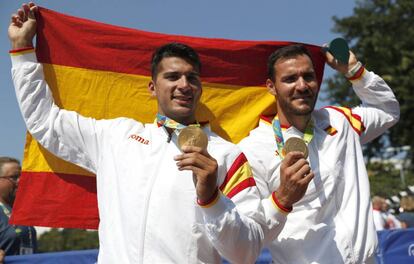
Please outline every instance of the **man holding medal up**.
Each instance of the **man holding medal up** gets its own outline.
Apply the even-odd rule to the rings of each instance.
[[[271,200],[261,200],[249,166],[245,157],[235,145],[224,140],[212,132],[208,125],[200,127],[195,118],[196,107],[202,92],[200,76],[201,65],[197,54],[191,47],[177,43],[170,43],[159,48],[154,54],[152,60],[152,79],[148,86],[150,93],[158,99],[158,113],[153,124],[146,124],[127,118],[100,120],[84,117],[75,112],[62,109],[55,105],[49,87],[44,78],[42,65],[37,62],[32,40],[36,32],[35,4],[25,4],[12,16],[9,28],[9,36],[12,46],[11,54],[13,79],[19,104],[28,129],[41,145],[57,156],[95,173],[97,178],[97,191],[100,221],[99,230],[100,245],[98,263],[221,263],[221,255],[233,263],[253,263],[259,254],[265,240],[277,234],[286,219],[285,215],[275,210]],[[263,212],[268,212],[266,220]]]
[[[251,131],[250,135],[239,143],[251,166],[260,192],[263,199],[271,197],[279,207],[287,216],[286,224],[280,234],[269,246],[274,263],[373,263],[377,237],[373,223],[369,184],[362,151],[362,145],[380,135],[397,122],[399,117],[399,105],[393,93],[384,80],[364,67],[347,47],[341,61],[331,55],[338,49],[332,46],[325,52],[327,64],[344,75],[352,82],[354,91],[362,101],[362,105],[352,108],[329,106],[318,110],[314,109],[320,86],[316,78],[311,55],[302,45],[294,45],[277,49],[269,58],[267,88],[276,99],[277,115],[273,117],[263,117],[257,128]],[[288,194],[280,190],[280,185],[294,186],[289,191],[302,195],[305,190],[305,197],[294,204],[285,199]],[[307,189],[296,189],[301,184],[306,184],[310,181]]]

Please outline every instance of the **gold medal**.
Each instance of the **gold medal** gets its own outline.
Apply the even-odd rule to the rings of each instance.
[[[284,154],[285,155],[286,155],[290,152],[294,151],[298,151],[303,153],[305,159],[307,159],[308,155],[308,149],[306,144],[303,139],[302,139],[298,137],[291,137],[285,142],[283,150]]]
[[[196,146],[202,148],[203,150],[207,148],[208,143],[208,139],[207,136],[201,128],[196,126],[188,126],[181,130],[179,135],[178,138],[178,144],[181,150],[183,146]]]

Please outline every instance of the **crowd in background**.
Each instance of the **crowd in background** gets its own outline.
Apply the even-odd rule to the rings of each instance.
[[[398,210],[390,209],[390,205],[384,197],[378,196],[374,196],[372,199],[373,214],[374,224],[377,231],[389,229],[410,228],[414,227],[414,195],[408,195],[401,198]]]

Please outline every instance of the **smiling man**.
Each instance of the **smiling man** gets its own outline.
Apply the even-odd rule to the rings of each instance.
[[[8,32],[11,43],[12,74],[18,100],[27,128],[40,144],[55,155],[95,173],[97,178],[97,193],[100,219],[99,230],[100,247],[98,263],[221,263],[221,255],[233,263],[253,263],[259,254],[265,240],[278,233],[287,216],[276,209],[270,200],[262,203],[249,166],[244,155],[235,145],[224,140],[211,131],[208,125],[199,125],[195,117],[196,108],[202,93],[200,76],[201,64],[197,54],[191,47],[178,43],[166,44],[155,51],[152,58],[152,78],[148,86],[149,92],[157,98],[158,110],[154,123],[146,124],[127,118],[100,120],[84,117],[75,112],[61,109],[55,105],[48,85],[44,78],[42,65],[37,62],[32,40],[36,31],[35,13],[38,8],[33,4],[25,4],[12,17]],[[187,126],[200,127],[209,142],[207,147],[178,145],[178,136]]]
[[[152,95],[157,97],[158,109],[159,113],[185,124],[190,124],[195,122],[195,113],[196,107],[201,95],[200,63],[196,53],[192,52],[190,57],[186,59],[176,57],[173,51],[169,51],[168,48],[160,48],[159,52],[154,55],[152,62],[152,74],[153,78],[149,84],[149,89]]]
[[[326,62],[333,68],[343,74],[352,82],[354,91],[362,101],[361,105],[353,108],[339,107],[328,107],[314,111],[320,85],[317,81],[311,56],[304,46],[292,45],[277,50],[269,58],[267,87],[270,93],[276,97],[277,115],[273,117],[263,117],[258,127],[251,132],[239,145],[251,164],[262,199],[272,195],[285,210],[287,221],[282,231],[269,247],[271,251],[274,263],[372,263],[377,239],[373,221],[368,178],[362,153],[362,145],[383,133],[399,119],[399,105],[387,84],[378,76],[366,70],[351,51],[348,64],[342,64],[335,60],[330,53],[326,52]],[[290,194],[279,187],[283,185],[292,186],[287,190],[301,196],[305,193],[304,197],[295,203],[285,197]],[[302,183],[308,183],[310,175],[314,176],[307,189],[297,187]]]

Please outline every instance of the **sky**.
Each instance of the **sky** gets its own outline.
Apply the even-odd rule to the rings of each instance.
[[[259,40],[292,41],[318,45],[330,42],[333,39],[341,36],[331,31],[335,25],[331,17],[336,16],[340,18],[351,16],[357,0],[291,0],[287,1],[277,0],[178,0],[172,1],[146,0],[39,0],[34,3],[40,6],[73,16],[80,17],[115,25],[155,32],[183,35],[244,40]],[[10,22],[10,16],[20,7],[22,2],[14,0],[0,0],[0,156],[11,156],[21,160],[23,156],[26,129],[17,104],[11,79],[10,70],[11,65],[9,56],[10,44],[7,35],[7,29]],[[335,73],[326,66],[325,71],[325,79]],[[322,106],[328,102],[318,102],[317,107]]]

